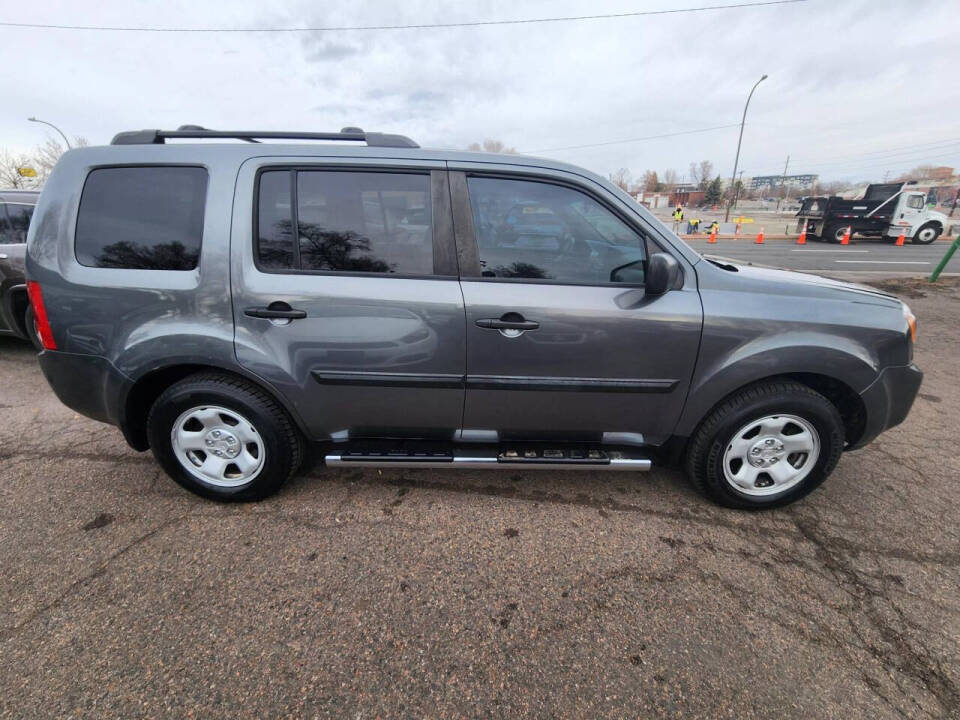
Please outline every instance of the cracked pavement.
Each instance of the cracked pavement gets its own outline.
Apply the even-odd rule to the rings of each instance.
[[[954,278],[931,288],[921,281],[900,278],[883,284],[905,297],[921,320],[916,359],[927,375],[909,420],[862,450],[844,455],[835,474],[808,499],[784,510],[750,514],[717,508],[695,494],[676,469],[657,468],[649,474],[311,469],[264,503],[226,507],[195,498],[166,478],[150,456],[127,449],[118,431],[69,412],[50,392],[27,345],[0,338],[0,547],[0,717],[614,717],[943,718],[960,716],[960,507],[956,487],[960,461],[953,448],[960,413],[957,353],[960,346],[960,290]]]

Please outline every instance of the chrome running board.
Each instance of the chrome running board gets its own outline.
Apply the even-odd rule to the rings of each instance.
[[[325,464],[332,467],[362,467],[428,469],[448,468],[453,469],[542,469],[565,470],[628,471],[649,471],[653,465],[647,458],[629,458],[615,453],[598,453],[593,457],[569,457],[569,453],[559,457],[545,457],[540,453],[484,455],[466,455],[438,453],[384,454],[362,453],[347,453],[338,455],[325,455]]]

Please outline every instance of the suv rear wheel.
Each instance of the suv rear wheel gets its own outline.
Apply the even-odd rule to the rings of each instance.
[[[275,492],[300,466],[303,455],[303,443],[297,430],[283,409],[261,389],[244,379],[216,373],[199,373],[174,384],[162,393],[151,408],[147,422],[147,433],[153,453],[166,472],[180,485],[203,497],[224,501],[245,501],[261,499]]]
[[[698,428],[687,450],[686,469],[694,487],[721,505],[737,508],[765,508],[781,506],[801,498],[817,487],[831,473],[839,459],[844,443],[844,430],[841,417],[830,401],[810,388],[791,381],[774,381],[758,384],[741,390],[714,409]]]

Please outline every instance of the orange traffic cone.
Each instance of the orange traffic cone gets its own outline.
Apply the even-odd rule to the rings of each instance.
[[[802,231],[798,237],[797,242],[798,245],[805,245],[806,241],[807,225],[805,224]]]
[[[735,231],[735,235],[739,236],[741,228],[741,223],[738,221],[736,225]]]
[[[756,239],[755,244],[763,244],[764,242],[764,228],[765,227],[761,226],[761,229]]]
[[[902,246],[904,245],[905,235],[903,229],[901,229],[900,233],[896,241],[895,245],[898,246]]]
[[[712,229],[709,239],[709,244],[716,244],[716,231]]]
[[[841,241],[841,245],[849,245],[850,242],[851,228],[849,225],[846,229]]]

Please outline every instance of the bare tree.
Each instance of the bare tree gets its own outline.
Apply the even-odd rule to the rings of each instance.
[[[29,155],[22,153],[14,153],[3,148],[0,152],[0,188],[20,188],[33,187],[36,183],[35,179],[25,177],[20,174],[20,168],[32,168],[32,161]]]
[[[65,151],[65,148],[57,141],[48,135],[45,142],[37,147],[34,152],[33,165],[37,172],[39,181],[44,182],[48,177],[59,159]],[[87,139],[81,136],[74,137],[74,147],[84,147],[88,145]]]
[[[642,189],[647,192],[656,192],[662,189],[662,185],[659,181],[656,171],[652,170],[648,170],[644,172],[641,181]]]
[[[625,191],[629,191],[632,183],[632,173],[626,168],[621,168],[609,174],[608,179],[613,183]]]
[[[474,142],[466,148],[471,151],[480,152],[516,154],[517,150],[511,147],[507,147],[501,140],[485,138],[482,144]]]
[[[708,160],[702,160],[699,164],[699,172],[698,189],[702,190],[706,190],[707,185],[709,184],[714,173],[714,168],[712,162]]]
[[[41,185],[46,181],[57,162],[65,150],[59,142],[48,136],[44,143],[36,147],[32,153],[19,153],[10,151],[6,149],[0,149],[0,187],[19,188],[34,188]],[[81,147],[89,145],[87,139],[79,136],[74,138],[74,147]],[[36,177],[25,177],[20,174],[20,168],[28,168],[35,171]]]
[[[668,169],[664,171],[662,178],[662,183],[666,192],[672,192],[676,188],[678,176],[676,171],[673,169]]]

